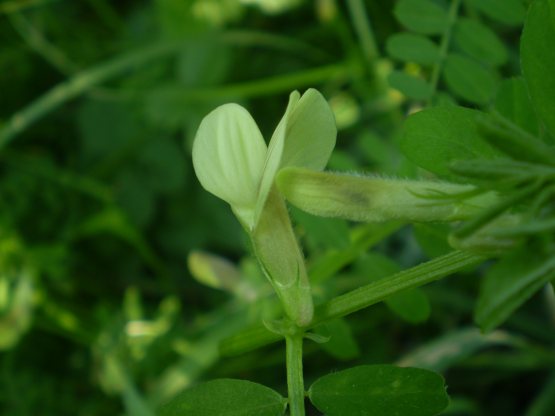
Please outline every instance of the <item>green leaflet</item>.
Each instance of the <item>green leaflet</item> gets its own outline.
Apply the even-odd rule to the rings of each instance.
[[[440,55],[438,46],[432,41],[425,36],[409,33],[397,33],[388,38],[386,46],[386,50],[391,57],[404,61],[417,63],[423,65],[432,65],[440,60]]]
[[[555,79],[553,75],[555,71],[555,27],[555,0],[537,0],[531,5],[521,39],[521,58],[523,74],[533,103],[537,113],[543,121],[551,135],[555,137]]]
[[[274,416],[280,416],[284,414],[287,401],[280,394],[265,386],[245,380],[227,379],[219,379],[206,382],[184,391],[161,408],[158,413],[159,416]]]
[[[309,390],[309,398],[314,405],[328,416],[363,416],[367,415],[378,416],[390,416],[394,415],[413,416],[431,416],[439,414],[448,404],[448,397],[445,390],[444,380],[439,374],[426,370],[414,368],[402,368],[391,365],[365,365],[351,368],[324,376],[314,382]]]
[[[523,22],[526,10],[525,9],[522,0],[467,0],[475,7],[490,18],[504,24],[511,26],[518,26]]]
[[[413,162],[419,166],[432,172],[443,178],[456,180],[456,176],[449,169],[450,163],[456,160],[485,159],[491,159],[497,156],[498,152],[482,139],[479,134],[477,120],[486,115],[478,111],[454,106],[430,108],[411,115],[406,121],[401,146],[403,153]]]
[[[429,0],[400,0],[395,7],[394,14],[401,23],[409,29],[415,32],[428,35],[439,34],[444,32],[448,24],[447,12],[435,3]]]
[[[481,104],[486,104],[492,99],[497,87],[497,80],[491,70],[483,67],[477,62],[464,56],[457,54],[450,54],[446,60],[443,76],[450,89],[459,97],[472,103]]]
[[[405,321],[414,324],[426,321],[430,315],[431,309],[428,299],[423,291],[418,288],[401,291],[385,299],[386,306]],[[381,279],[386,279],[398,272],[402,269],[398,264],[388,257],[379,253],[373,252],[365,255],[356,263],[353,273],[362,275],[373,281],[377,281]]]
[[[479,62],[486,63],[492,66],[499,66],[505,64],[508,59],[508,54],[504,44],[497,34],[490,28],[479,21],[466,18],[460,18],[456,23],[454,29],[454,40],[461,50]]]
[[[432,93],[432,88],[426,81],[421,78],[418,78],[401,71],[393,70],[388,77],[388,81],[391,86],[403,93],[407,97],[418,100],[423,100],[429,98]]]
[[[327,341],[320,344],[320,347],[336,359],[344,361],[351,360],[358,357],[360,354],[360,348],[347,321],[343,319],[334,319],[315,328],[315,333],[319,335],[327,338]]]

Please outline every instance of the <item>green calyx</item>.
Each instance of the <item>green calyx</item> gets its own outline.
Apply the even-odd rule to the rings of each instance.
[[[313,171],[301,168],[285,168],[277,176],[277,185],[280,191],[290,203],[307,212],[323,217],[337,217],[354,221],[377,222],[392,220],[400,220],[416,222],[445,221],[449,222],[467,219],[497,199],[495,193],[481,194],[467,198],[466,196],[475,191],[475,186],[441,182],[406,180],[367,176],[359,176]]]

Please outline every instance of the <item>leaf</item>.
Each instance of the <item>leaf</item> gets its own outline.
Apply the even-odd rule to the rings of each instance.
[[[328,416],[363,416],[367,415],[378,416],[390,416],[394,415],[413,416],[428,416],[436,415],[448,405],[448,397],[445,390],[444,381],[440,375],[428,370],[413,368],[402,368],[389,365],[368,365],[355,367],[322,377],[313,383],[309,390],[309,398],[314,405]]]
[[[510,26],[518,26],[523,22],[526,12],[522,0],[468,0],[470,4],[492,19]]]
[[[401,0],[395,5],[394,13],[398,20],[407,28],[415,32],[428,35],[441,34],[446,30],[448,23],[448,17],[446,11],[435,3],[429,0]]]
[[[428,319],[431,309],[428,299],[422,290],[418,288],[405,290],[388,297],[385,301],[388,308],[404,320],[414,324],[422,322]],[[401,270],[400,266],[388,257],[377,253],[369,253],[357,263],[357,267],[354,273],[360,273],[375,281],[388,278]]]
[[[523,74],[533,103],[537,114],[542,119],[551,135],[555,137],[555,79],[553,75],[555,71],[555,27],[555,0],[537,0],[531,5],[521,39],[521,58]]]
[[[439,61],[440,55],[438,46],[432,41],[425,36],[409,33],[397,33],[388,38],[386,46],[386,50],[391,57],[408,62],[412,62],[423,65],[432,65]]]
[[[197,133],[193,147],[193,163],[196,174],[202,186],[208,191],[229,203],[245,224],[252,224],[255,205],[258,193],[258,186],[263,172],[267,149],[263,138],[255,122],[247,110],[236,104],[225,104],[215,109],[203,119]]]
[[[455,160],[466,160],[479,158],[486,159],[494,158],[498,153],[479,136],[477,119],[485,115],[481,112],[461,107],[448,106],[430,108],[411,115],[405,123],[404,134],[401,144],[402,151],[410,160],[419,166],[445,178],[456,178],[449,170],[450,163]]]
[[[423,100],[429,98],[432,93],[432,87],[424,80],[413,76],[401,71],[394,70],[389,74],[388,79],[389,84],[394,88],[398,90],[408,97],[417,100]]]
[[[386,301],[387,306],[404,320],[409,323],[416,324],[424,322],[429,318],[431,311],[431,307],[428,298],[422,290],[415,288],[417,289],[406,290],[392,296],[388,299]]]
[[[471,57],[482,63],[486,63],[492,66],[500,66],[506,63],[508,58],[506,47],[494,31],[478,21],[467,18],[460,18],[457,22],[454,28],[454,39],[460,49]]]
[[[292,217],[303,229],[308,246],[313,250],[337,250],[348,249],[350,246],[349,228],[347,224],[344,220],[324,218],[314,216],[297,209],[293,208],[291,212]]]
[[[547,283],[555,278],[555,257],[545,256],[530,247],[525,247],[510,253],[489,269],[483,280],[475,312],[475,319],[478,325],[485,331],[490,331],[501,324],[520,306]]]
[[[185,416],[189,415],[200,416],[280,416],[284,414],[287,401],[280,394],[265,386],[245,380],[227,379],[219,379],[206,382],[198,385],[181,393],[159,410],[159,416]]]
[[[538,120],[531,101],[526,83],[522,77],[506,79],[501,82],[499,89],[495,98],[494,105],[497,112],[524,130],[534,135],[538,135]]]
[[[343,360],[350,360],[360,356],[360,349],[350,327],[346,321],[342,319],[334,319],[316,328],[315,332],[328,338],[327,342],[320,344],[320,347],[336,359]]]
[[[448,234],[451,230],[450,226],[446,224],[433,224],[424,223],[420,224],[413,224],[413,230],[414,236],[420,248],[428,257],[432,258],[440,256],[445,254],[452,250],[447,241]]]
[[[488,103],[495,93],[497,85],[497,81],[491,71],[481,66],[477,62],[458,54],[449,54],[446,60],[443,75],[448,86],[457,96],[470,102],[482,105]]]

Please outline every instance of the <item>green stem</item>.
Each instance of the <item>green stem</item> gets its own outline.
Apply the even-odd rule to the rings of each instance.
[[[370,69],[373,73],[376,59],[379,57],[379,53],[376,40],[362,0],[348,0],[347,5],[356,33],[360,40],[365,59],[366,59]]]
[[[233,84],[229,84],[216,87],[198,88],[191,89],[186,87],[180,88],[173,84],[161,88],[157,88],[156,94],[176,106],[183,105],[194,101],[225,100],[233,99],[239,97],[255,97],[271,95],[298,88],[305,87],[329,81],[331,79],[342,79],[349,78],[353,73],[353,69],[348,62],[343,62],[339,64],[334,64],[313,68],[301,71]]]
[[[286,355],[287,379],[289,402],[290,416],[305,416],[304,400],[305,396],[303,372],[302,354],[303,342],[303,331],[299,331],[294,334],[286,336]]]
[[[50,64],[59,71],[65,75],[73,74],[77,68],[76,64],[71,61],[64,53],[53,44],[21,13],[12,13],[7,15],[14,28],[29,47],[34,50]]]
[[[486,258],[468,252],[454,251],[447,254],[395,274],[387,278],[376,281],[335,298],[316,307],[314,318],[309,326],[304,329],[310,329],[324,322],[345,316],[382,301],[388,297],[400,291],[421,286],[452,274],[462,269],[477,265],[483,262]],[[232,356],[251,351],[262,346],[281,340],[280,335],[269,331],[261,325],[246,330],[223,341],[220,346],[220,351],[222,355]]]
[[[160,43],[126,54],[78,74],[54,87],[22,110],[13,114],[4,127],[0,129],[0,150],[4,147],[15,137],[35,122],[56,108],[96,86],[135,67],[140,66],[150,61],[179,50],[183,45],[179,43]]]
[[[461,0],[452,0],[450,8],[449,8],[447,25],[441,40],[440,49],[440,58],[434,66],[430,82],[432,93],[427,104],[430,105],[432,99],[436,92],[443,64],[448,52],[451,36],[452,29],[456,21]]]
[[[327,302],[318,306],[315,310],[315,315],[310,328],[327,321],[345,316],[384,300],[395,293],[424,285],[454,273],[464,268],[478,264],[484,261],[485,257],[478,256],[468,252],[454,251],[447,254],[393,275],[388,278],[379,280],[334,298]]]

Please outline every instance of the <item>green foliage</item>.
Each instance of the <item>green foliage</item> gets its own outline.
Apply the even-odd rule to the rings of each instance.
[[[443,379],[435,373],[427,370],[412,368],[402,368],[385,365],[360,366],[341,371],[322,377],[314,382],[308,392],[310,399],[319,410],[330,416],[371,414],[379,416],[408,414],[420,416],[438,414],[447,406],[448,400]]]
[[[554,295],[555,199],[554,2],[550,0],[359,0],[310,2],[305,0],[157,0],[153,2],[35,0],[0,3],[0,287],[0,415],[152,416],[158,414],[252,414],[329,415],[384,414],[506,415],[547,416],[554,414]],[[314,382],[306,401],[304,382]],[[207,145],[199,159],[199,138]],[[452,399],[447,407],[445,384]],[[202,186],[224,199],[213,198]]]

